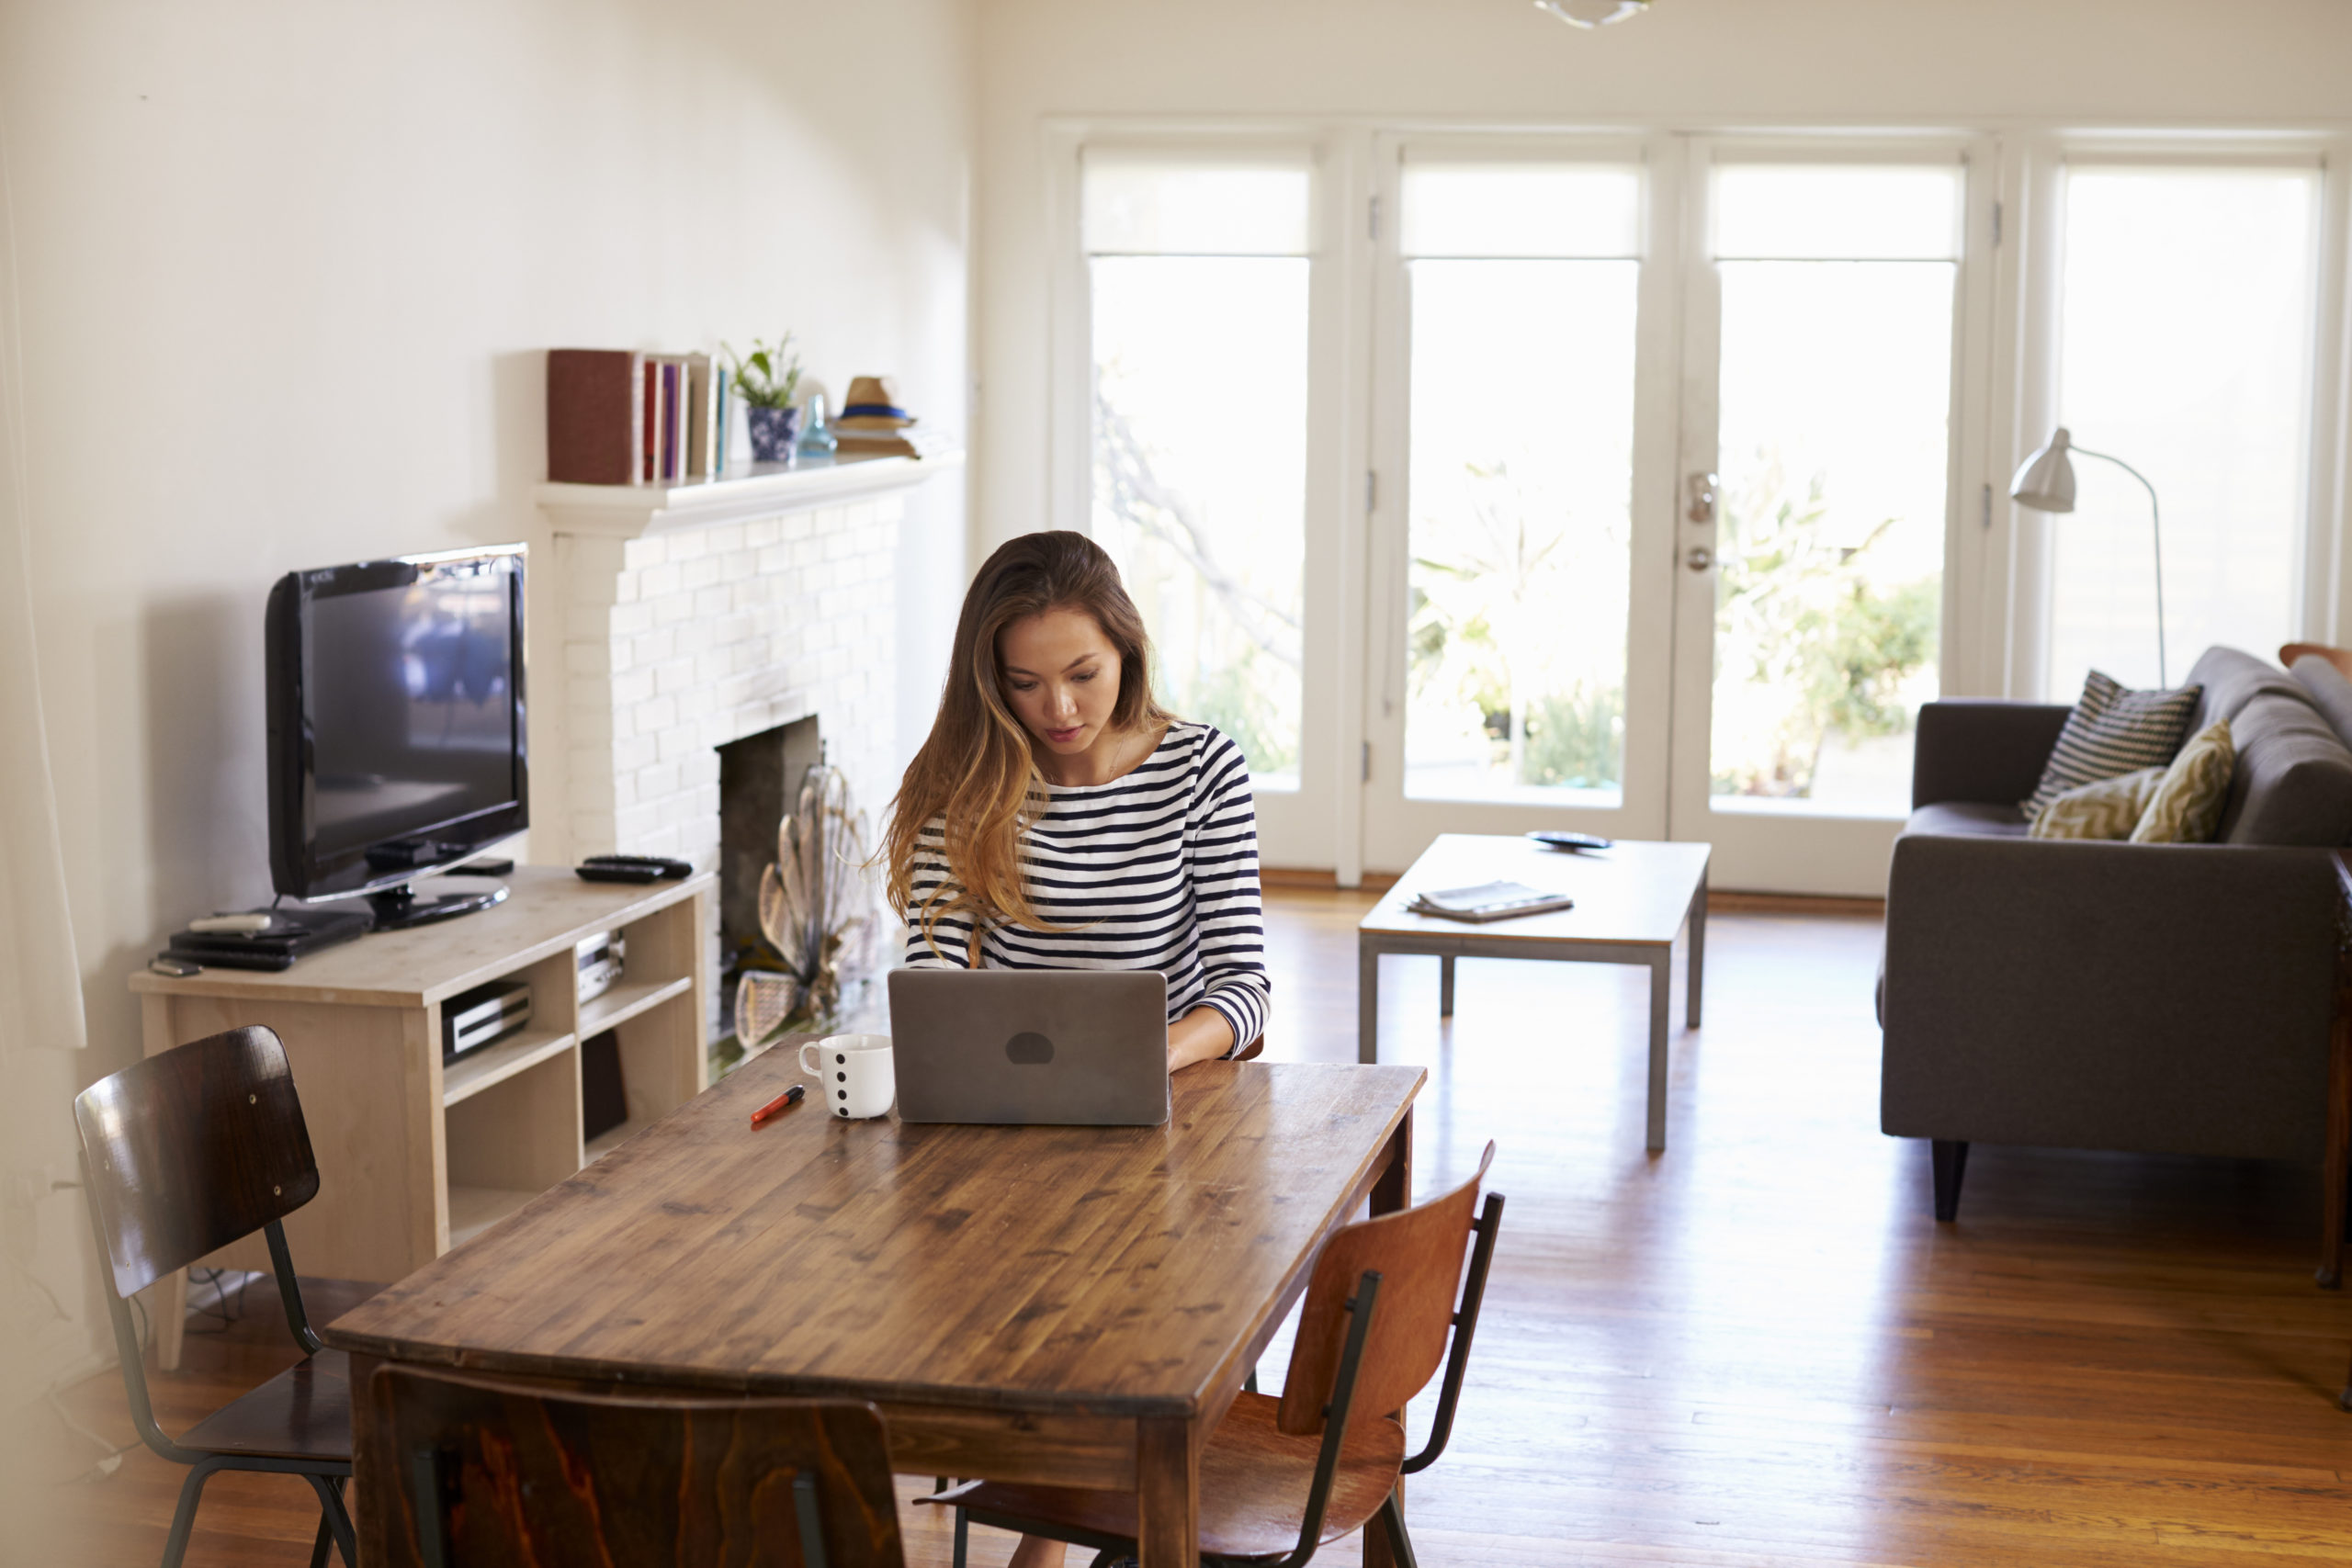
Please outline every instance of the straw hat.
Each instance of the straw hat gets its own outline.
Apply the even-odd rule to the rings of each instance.
[[[842,420],[854,420],[869,426],[888,425],[900,428],[917,422],[899,402],[896,388],[888,378],[860,376],[852,379],[840,412]]]

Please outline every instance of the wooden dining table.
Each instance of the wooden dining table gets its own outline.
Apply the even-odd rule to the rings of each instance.
[[[334,1321],[323,1337],[353,1357],[356,1520],[363,1560],[382,1565],[413,1561],[396,1472],[368,1380],[388,1360],[520,1375],[568,1388],[686,1395],[825,1396],[870,1400],[882,1409],[898,1472],[1136,1491],[1143,1568],[1192,1568],[1198,1561],[1200,1452],[1304,1287],[1323,1240],[1364,1208],[1387,1213],[1410,1201],[1412,1104],[1426,1077],[1419,1067],[1216,1062],[1175,1076],[1170,1122],[1148,1129],[926,1125],[828,1118],[818,1097],[754,1130],[750,1114],[800,1077],[796,1050],[773,1049],[486,1232]],[[1365,1562],[1387,1562],[1386,1540],[1369,1533]]]

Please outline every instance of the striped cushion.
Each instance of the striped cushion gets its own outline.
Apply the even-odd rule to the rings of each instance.
[[[2034,794],[2020,807],[2030,821],[2059,795],[2080,785],[2146,768],[2167,766],[2180,747],[2196,712],[2202,688],[2195,685],[2174,690],[2131,691],[2102,672],[2090,672],[2079,701],[2067,718]]]

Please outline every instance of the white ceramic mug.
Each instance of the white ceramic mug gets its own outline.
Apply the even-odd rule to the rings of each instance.
[[[820,1079],[820,1092],[831,1114],[839,1118],[864,1119],[885,1115],[895,1100],[895,1077],[891,1037],[886,1034],[853,1033],[831,1036],[801,1045],[799,1056],[802,1070]]]

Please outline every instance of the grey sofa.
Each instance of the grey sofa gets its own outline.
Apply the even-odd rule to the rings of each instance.
[[[2230,718],[2239,762],[2215,844],[2170,846],[2030,840],[2018,804],[2032,792],[2069,709],[2057,705],[1947,700],[1922,708],[1915,742],[1914,811],[1892,854],[1878,1010],[1883,1033],[1882,1128],[1887,1134],[1931,1140],[1936,1217],[1952,1220],[1972,1142],[2308,1161],[2323,1156],[2335,933],[2336,883],[2327,850],[2352,841],[2352,689],[2325,660],[2304,658],[2292,674],[2233,649],[2213,648],[2188,676],[2204,689],[2192,733],[2219,717]]]

